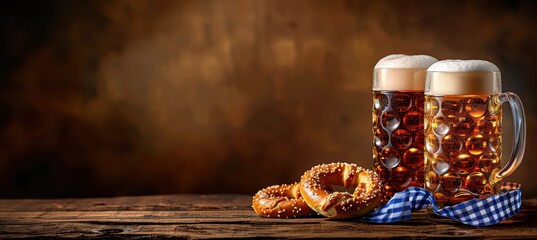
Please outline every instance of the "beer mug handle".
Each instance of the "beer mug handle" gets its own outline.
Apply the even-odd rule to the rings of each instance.
[[[513,145],[511,154],[508,163],[492,177],[496,178],[492,180],[496,182],[512,174],[515,170],[520,164],[523,158],[526,142],[526,122],[525,115],[522,103],[519,97],[516,94],[508,92],[498,95],[497,100],[500,104],[502,104],[508,101],[512,110],[513,119],[514,133]]]

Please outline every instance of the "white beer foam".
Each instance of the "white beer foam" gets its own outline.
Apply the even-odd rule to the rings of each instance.
[[[410,68],[428,68],[434,63],[438,61],[436,58],[426,55],[413,55],[397,54],[393,54],[385,57],[379,60],[374,69],[383,68],[403,68],[401,69]]]
[[[501,72],[496,65],[490,62],[483,60],[463,60],[453,59],[451,60],[443,60],[435,63],[428,68],[427,71],[432,72]]]

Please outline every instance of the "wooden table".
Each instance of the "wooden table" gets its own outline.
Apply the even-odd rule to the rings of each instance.
[[[416,213],[412,220],[390,224],[370,224],[357,221],[334,221],[319,217],[302,219],[269,219],[256,216],[250,206],[251,197],[246,195],[167,195],[161,196],[123,197],[111,198],[38,200],[28,199],[0,200],[0,237],[5,238],[53,237],[78,238],[96,237],[103,238],[153,237],[206,238],[249,238],[253,237],[274,238],[423,238],[501,238],[537,238],[537,199],[524,200],[523,211],[511,219],[491,227],[474,227],[457,224],[439,224],[428,221],[422,212]]]

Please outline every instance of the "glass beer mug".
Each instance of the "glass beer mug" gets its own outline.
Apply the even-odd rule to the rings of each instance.
[[[480,60],[445,60],[433,64],[428,70],[425,91],[425,188],[433,194],[437,203],[440,208],[476,198],[483,198],[499,192],[502,179],[513,173],[522,160],[525,146],[525,117],[522,104],[518,96],[513,93],[501,93],[501,81],[499,69],[492,63]],[[502,169],[500,161],[502,153],[502,104],[507,102],[510,104],[513,113],[514,135],[513,149],[509,161]],[[431,219],[440,220],[431,209],[427,209],[427,216]]]
[[[399,54],[388,56],[380,60],[375,67],[373,81],[373,106],[372,110],[373,126],[373,151],[374,167],[380,178],[385,191],[384,204],[397,192],[412,186],[423,187],[424,182],[423,159],[424,133],[423,129],[424,87],[426,69],[437,60],[433,57],[422,55],[406,55]]]

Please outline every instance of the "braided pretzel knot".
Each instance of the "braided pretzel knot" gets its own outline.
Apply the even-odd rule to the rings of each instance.
[[[286,185],[288,184],[270,186],[257,192],[257,194],[253,197],[252,206],[255,212],[259,215],[263,217],[294,218],[308,216],[315,212],[308,207],[301,196],[298,183],[292,183],[294,184]]]
[[[342,163],[332,163],[319,165],[304,173],[301,179],[300,187],[300,191],[306,203],[318,213],[324,216],[337,219],[342,218],[351,218],[363,216],[369,213],[378,206],[383,196],[380,185],[378,176],[372,171],[361,168],[354,164]],[[347,192],[333,192],[325,185],[340,185],[346,187],[357,187],[352,194]]]

